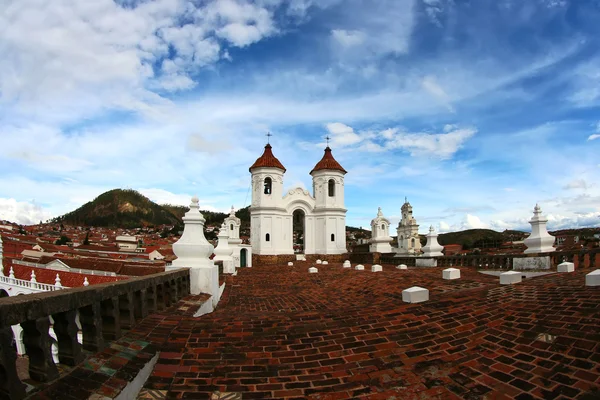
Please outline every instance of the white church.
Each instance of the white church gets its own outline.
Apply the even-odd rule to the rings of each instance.
[[[294,244],[295,233],[302,243],[301,252],[307,255],[336,255],[346,253],[346,209],[344,205],[344,177],[347,172],[333,157],[331,149],[327,146],[321,159],[310,172],[313,183],[312,194],[299,186],[284,193],[284,174],[286,170],[282,163],[274,156],[271,145],[267,143],[263,153],[249,169],[252,181],[252,203],[250,208],[251,220],[251,236],[252,252],[258,256],[271,255],[295,255]]]

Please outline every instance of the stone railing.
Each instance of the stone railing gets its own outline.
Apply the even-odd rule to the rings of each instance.
[[[4,283],[4,284],[22,287],[34,291],[38,291],[42,292],[53,291],[62,289],[66,289],[68,287],[58,287],[54,285],[36,282],[33,282],[29,280],[24,280],[15,278],[7,277],[9,276],[0,275],[0,283]]]
[[[461,266],[485,269],[513,269],[513,259],[518,258],[541,256],[549,256],[554,267],[564,261],[569,261],[574,263],[576,268],[600,268],[600,248],[569,251],[558,251],[550,253],[538,254],[519,254],[469,255],[461,256],[459,255],[436,257],[438,267],[454,267]],[[391,254],[382,254],[377,256],[378,253],[359,253],[350,255],[351,262],[371,263],[376,262],[395,265],[402,264],[409,266],[415,266],[416,257],[395,257]]]
[[[19,379],[16,368],[17,353],[13,345],[13,325],[21,324],[23,332],[23,341],[29,361],[29,373],[31,380],[39,382],[48,382],[57,378],[59,374],[57,366],[53,360],[51,348],[52,342],[49,332],[51,315],[57,340],[59,364],[73,366],[84,360],[83,349],[95,353],[103,349],[108,343],[121,337],[123,329],[132,329],[136,322],[151,313],[165,309],[190,293],[190,278],[188,268],[140,277],[132,277],[126,280],[79,288],[19,296],[0,298],[0,398],[21,399],[25,397],[25,386]],[[81,330],[82,344],[78,340],[79,328]],[[77,316],[81,327],[77,326]]]

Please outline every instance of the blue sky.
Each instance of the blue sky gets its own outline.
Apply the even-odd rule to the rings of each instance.
[[[405,195],[412,204],[423,234],[430,224],[443,231],[471,228],[525,229],[537,201],[549,219],[549,228],[600,226],[600,189],[598,185],[600,130],[600,4],[598,0],[255,0],[184,1],[180,0],[112,0],[76,1],[10,0],[0,10],[0,129],[0,219],[33,224],[72,210],[105,191],[118,187],[136,189],[159,203],[188,204],[191,196],[197,193],[204,208],[223,211],[248,205],[249,167],[261,153],[269,130],[274,152],[286,167],[285,187],[312,187],[309,172],[321,157],[328,134],[335,158],[348,170],[345,187],[348,225],[367,227],[379,208],[396,224]]]

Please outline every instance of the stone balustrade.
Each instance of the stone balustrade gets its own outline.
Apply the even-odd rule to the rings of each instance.
[[[14,278],[8,276],[0,275],[0,283],[4,283],[10,285],[22,287],[34,291],[38,291],[42,292],[53,291],[57,290],[66,289],[66,287],[58,287],[52,284],[48,284],[36,282],[32,282],[31,280],[25,280]]]
[[[190,293],[190,277],[188,268],[171,271],[109,283],[65,290],[58,290],[21,296],[7,297],[0,299],[0,398],[21,399],[26,395],[25,386],[19,379],[16,368],[17,352],[13,345],[13,331],[10,326],[20,324],[23,330],[23,341],[29,361],[29,373],[31,380],[39,382],[48,382],[58,377],[59,373],[51,352],[52,339],[49,334],[51,316],[53,321],[53,329],[57,338],[58,355],[59,363],[72,367],[84,360],[83,350],[95,353],[103,349],[106,345],[120,337],[124,329],[131,329],[140,320],[150,313],[163,310]],[[82,337],[82,344],[77,340],[80,329]],[[81,327],[76,326],[77,316]]]
[[[541,254],[507,254],[487,255],[467,255],[463,256],[457,255],[450,256],[436,257],[438,267],[471,267],[485,269],[513,269],[513,259],[518,258],[540,256]],[[588,249],[566,251],[558,251],[543,254],[550,257],[552,265],[556,266],[564,261],[573,262],[576,268],[600,268],[600,248]],[[352,262],[359,262],[370,264],[378,263],[392,265],[405,264],[409,266],[415,266],[416,257],[396,257],[392,254],[364,253],[351,253],[350,258]]]

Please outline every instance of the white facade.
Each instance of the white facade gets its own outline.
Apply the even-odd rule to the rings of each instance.
[[[371,221],[371,228],[372,236],[370,240],[370,252],[387,253],[391,253],[392,251],[391,243],[392,239],[389,234],[390,221],[384,217],[380,206],[378,209],[377,217]]]
[[[344,176],[346,171],[332,158],[331,149],[326,148],[324,157],[311,172],[313,183],[313,194],[299,187],[283,193],[283,177],[285,170],[279,161],[272,155],[270,145],[266,145],[264,153],[250,169],[252,176],[251,239],[253,253],[261,255],[275,255],[294,254],[294,219],[296,219],[296,226],[301,225],[303,250],[304,254],[342,254],[346,252],[345,220],[346,212],[344,205]],[[326,159],[328,163],[322,164]]]
[[[138,245],[138,241],[136,236],[124,235],[119,235],[121,236],[116,236],[116,243],[120,250],[127,251],[134,251],[137,249]]]
[[[555,248],[552,246],[555,240],[554,236],[549,235],[547,231],[546,224],[548,220],[542,216],[542,211],[537,203],[534,209],[534,215],[529,222],[532,228],[532,231],[529,237],[524,240],[524,244],[528,247],[524,252],[525,254],[536,253],[546,253],[555,251]]]
[[[405,202],[401,208],[402,218],[397,227],[398,244],[397,253],[399,255],[418,255],[421,251],[421,244],[418,230],[419,226],[413,216],[413,210],[411,205],[405,198]]]
[[[231,274],[235,273],[235,268],[234,261],[232,255],[234,250],[229,245],[229,236],[227,228],[227,224],[224,222],[222,225],[218,235],[218,242],[217,246],[214,251],[215,256],[212,261],[223,261],[223,273]]]

